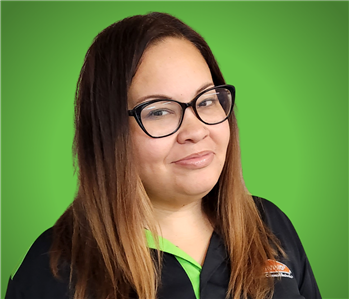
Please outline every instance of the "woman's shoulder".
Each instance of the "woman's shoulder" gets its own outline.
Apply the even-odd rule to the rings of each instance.
[[[275,204],[261,197],[253,196],[254,201],[258,209],[262,219],[267,226],[280,242],[281,246],[288,257],[280,259],[281,265],[287,266],[288,272],[284,276],[296,280],[301,294],[306,298],[321,298],[310,264],[299,237],[292,223],[285,213],[280,210]],[[282,288],[280,283],[276,285],[276,293],[278,288]]]
[[[52,242],[53,232],[52,227],[42,233],[34,242],[25,256],[19,268],[12,276],[9,281],[9,282],[5,299],[30,298],[35,298],[39,299],[50,298],[67,298],[68,290],[68,282],[67,277],[62,277],[58,279],[53,276],[50,266],[50,250]]]
[[[34,259],[43,258],[48,255],[52,241],[52,235],[53,229],[49,228],[39,235],[39,236],[33,243],[28,251],[26,255],[26,261],[28,262],[32,260],[30,259]]]
[[[261,197],[256,196],[252,196],[258,210],[260,214],[262,219],[271,230],[275,234],[282,234],[284,232],[292,233],[296,233],[295,229],[290,220],[283,211],[272,202]]]
[[[282,246],[286,251],[290,251],[294,253],[299,250],[301,251],[303,256],[304,250],[301,243],[298,235],[292,223],[285,213],[272,202],[261,197],[253,196],[253,198],[258,210],[263,221],[271,231],[279,240]]]
[[[35,270],[44,268],[49,262],[49,253],[52,241],[52,228],[49,228],[40,235],[33,243],[27,252],[20,266],[17,270],[12,276],[12,279],[16,278],[17,280],[21,279],[32,274]]]

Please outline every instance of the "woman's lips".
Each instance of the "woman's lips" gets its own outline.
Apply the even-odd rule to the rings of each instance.
[[[174,164],[182,166],[189,168],[197,169],[205,167],[209,165],[212,161],[214,157],[214,153],[211,151],[204,151],[187,156],[179,160],[173,162]]]

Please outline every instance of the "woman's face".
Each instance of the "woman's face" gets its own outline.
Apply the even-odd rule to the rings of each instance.
[[[135,149],[135,154],[140,176],[148,195],[153,203],[166,204],[175,206],[199,199],[206,195],[215,185],[220,175],[225,159],[230,134],[228,121],[215,125],[207,125],[201,122],[195,115],[192,109],[187,107],[182,124],[178,131],[171,135],[163,138],[152,138],[145,134],[137,123],[134,117],[130,117],[131,134]],[[149,47],[144,53],[141,63],[129,89],[129,109],[134,108],[137,104],[155,99],[160,96],[186,103],[190,101],[201,91],[210,87],[214,86],[209,68],[201,54],[190,42],[184,39],[172,38],[167,39]]]

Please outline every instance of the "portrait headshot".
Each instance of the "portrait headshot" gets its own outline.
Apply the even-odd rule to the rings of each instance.
[[[1,298],[10,299],[229,299],[305,299],[348,299],[348,1],[96,1],[2,1],[1,6],[1,262]]]

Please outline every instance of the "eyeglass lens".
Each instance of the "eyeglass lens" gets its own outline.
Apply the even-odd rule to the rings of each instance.
[[[172,133],[177,130],[181,123],[183,115],[183,110],[181,105],[176,102],[168,100],[164,100],[162,101],[154,102],[144,108],[141,113],[141,120],[144,127],[149,134],[154,137],[161,137]],[[204,93],[197,99],[195,107],[200,120],[208,124],[216,124],[222,122],[228,115],[231,109],[232,103],[232,96],[229,90],[225,88],[215,88],[217,89],[209,90]]]

